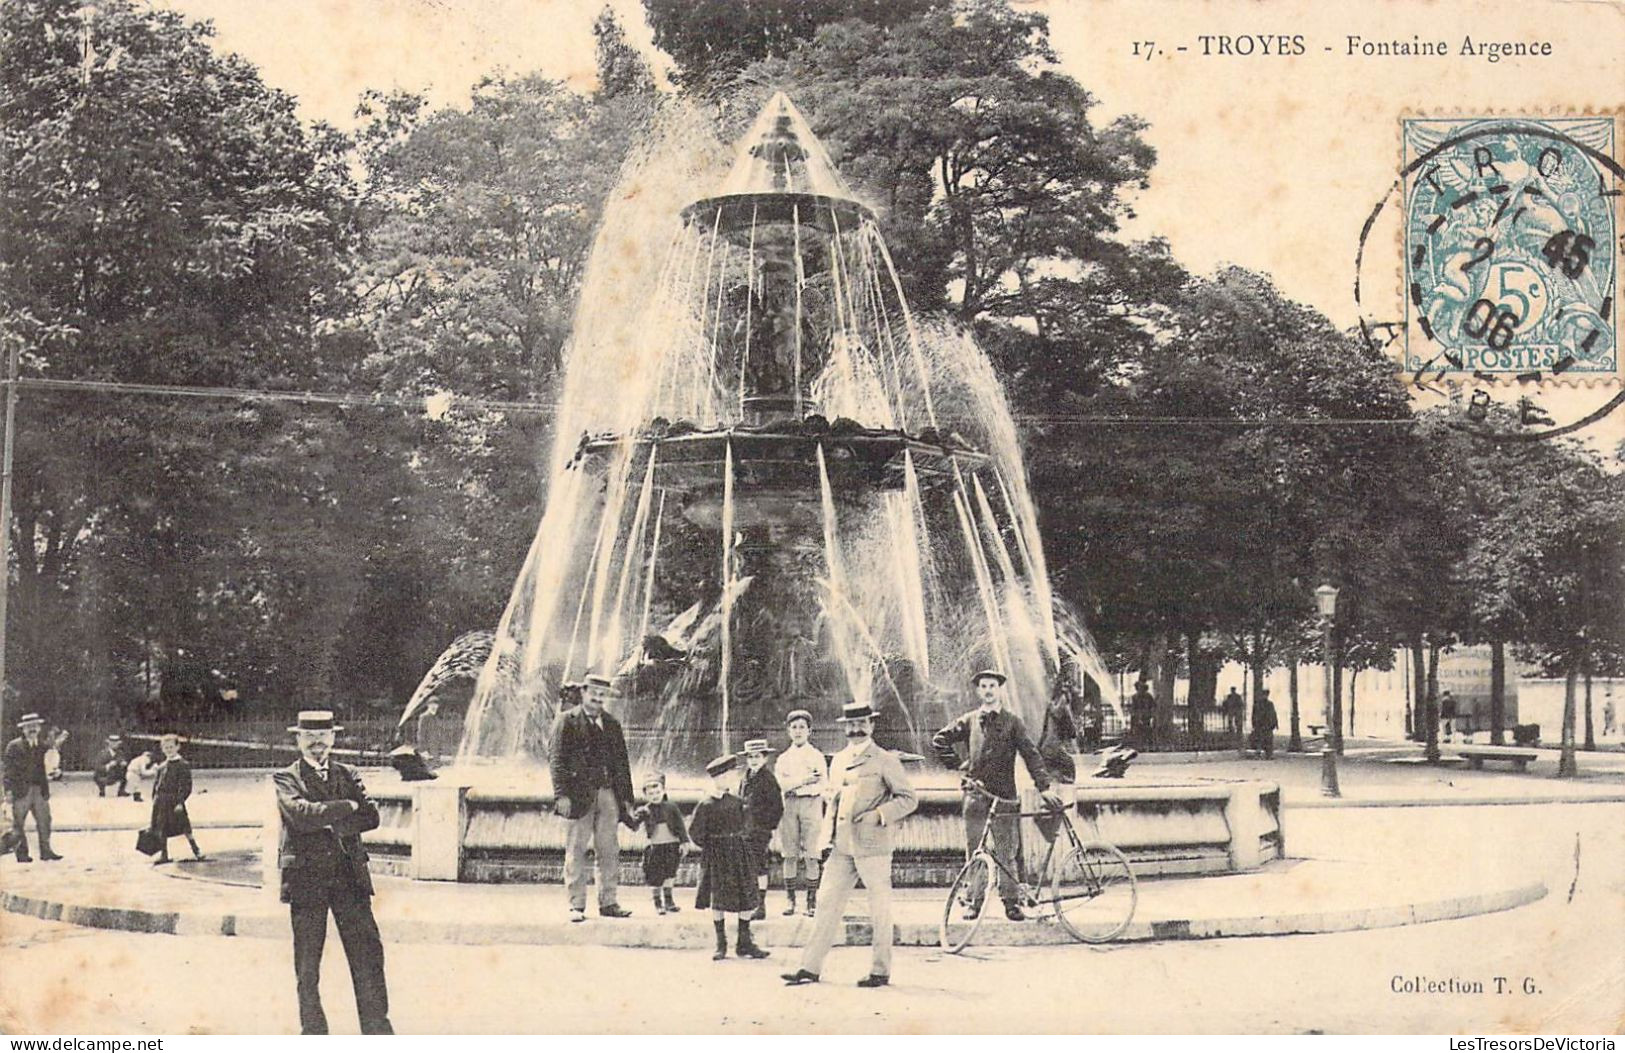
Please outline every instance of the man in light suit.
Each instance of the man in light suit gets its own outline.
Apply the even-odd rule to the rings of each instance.
[[[339,730],[330,711],[301,711],[292,728],[302,758],[273,776],[281,822],[279,861],[282,900],[290,906],[301,1030],[305,1034],[327,1034],[328,1028],[319,993],[319,979],[329,911],[333,916],[349,963],[362,1034],[392,1034],[384,969],[384,950],[371,905],[373,887],[361,834],[380,825],[379,811],[367,795],[358,770],[331,759],[329,754]]]
[[[789,986],[817,982],[824,959],[843,920],[843,908],[859,877],[864,881],[872,924],[872,964],[869,975],[857,982],[859,987],[874,988],[888,984],[894,931],[891,914],[891,870],[893,850],[893,827],[917,808],[917,798],[898,756],[872,742],[875,712],[868,703],[847,702],[839,719],[847,735],[847,746],[834,757],[829,768],[834,791],[824,816],[820,842],[828,856],[822,880],[824,898],[817,910],[814,929],[796,972],[782,975]]]

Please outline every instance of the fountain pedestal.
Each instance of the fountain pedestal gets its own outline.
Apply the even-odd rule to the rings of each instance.
[[[384,824],[365,836],[376,872],[432,879],[472,882],[560,882],[566,826],[552,811],[552,795],[546,788],[459,786],[444,778],[441,785],[374,788]],[[1082,839],[1104,839],[1123,849],[1140,875],[1245,873],[1286,854],[1279,785],[1265,782],[1118,783],[1109,785],[1097,781],[1076,786],[1072,819]],[[892,877],[899,887],[947,886],[964,860],[964,833],[958,782],[945,772],[927,772],[915,777],[920,808],[898,827]],[[641,831],[621,831],[623,881],[632,886],[642,882],[639,858],[645,842]],[[1022,823],[1023,856],[1030,866],[1043,859],[1047,846],[1032,821]],[[699,787],[672,783],[669,796],[687,811],[700,799]],[[679,875],[679,884],[694,884],[697,864],[690,858]],[[1035,792],[1029,787],[1023,794],[1025,811],[1038,809]]]

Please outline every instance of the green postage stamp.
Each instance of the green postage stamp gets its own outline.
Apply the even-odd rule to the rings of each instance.
[[[1614,376],[1617,368],[1618,263],[1621,247],[1617,216],[1622,189],[1613,115],[1544,118],[1472,117],[1403,119],[1404,181],[1403,245],[1405,276],[1407,372],[1488,380],[1543,376],[1582,380]]]

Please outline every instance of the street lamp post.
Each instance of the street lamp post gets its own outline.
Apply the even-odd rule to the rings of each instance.
[[[1337,715],[1333,705],[1334,676],[1332,640],[1332,631],[1339,591],[1335,586],[1325,583],[1314,590],[1322,633],[1322,658],[1324,670],[1324,701],[1327,738],[1322,751],[1322,775],[1321,794],[1328,797],[1341,797],[1334,744],[1337,729],[1334,724]]]

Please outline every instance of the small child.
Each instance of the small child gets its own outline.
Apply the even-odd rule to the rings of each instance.
[[[687,847],[688,835],[681,811],[676,804],[666,798],[666,776],[657,771],[644,779],[642,787],[646,803],[633,812],[631,818],[643,826],[648,840],[643,856],[643,870],[658,914],[674,913],[680,910],[674,899],[674,884],[682,852]]]
[[[713,961],[721,961],[727,957],[726,914],[737,915],[737,953],[741,958],[765,959],[769,953],[755,945],[750,933],[750,915],[755,906],[756,891],[747,859],[746,838],[749,829],[743,801],[733,792],[737,783],[737,756],[731,754],[716,758],[705,766],[711,781],[709,796],[696,807],[689,826],[689,834],[702,851],[702,882],[709,891],[716,942]]]
[[[180,754],[178,734],[166,733],[159,738],[164,759],[157,769],[152,788],[151,827],[161,839],[162,847],[153,865],[169,864],[168,841],[172,836],[185,836],[195,859],[205,859],[193,832],[186,803],[193,791],[193,780],[189,764]]]
[[[139,803],[143,802],[142,790],[143,782],[154,778],[157,770],[157,751],[149,751],[138,752],[130,761],[126,769],[126,781],[132,785],[133,802]]]
[[[785,810],[782,793],[774,772],[765,765],[771,750],[765,738],[745,742],[746,769],[740,795],[744,799],[748,826],[746,842],[747,858],[757,891],[751,921],[765,920],[765,900],[769,879],[769,846]]]

